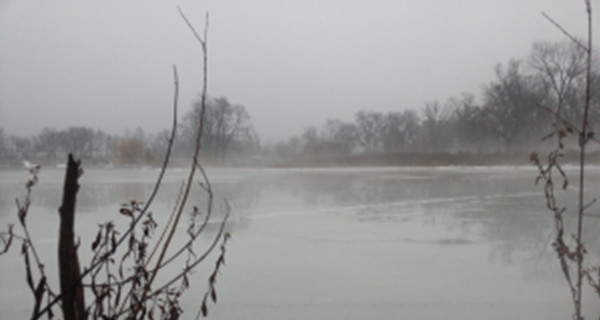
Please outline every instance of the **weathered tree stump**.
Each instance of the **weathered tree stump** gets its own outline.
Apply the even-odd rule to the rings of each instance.
[[[80,162],[74,160],[72,154],[69,154],[65,177],[62,203],[59,209],[60,218],[59,241],[59,272],[62,297],[62,305],[63,315],[65,320],[80,320],[85,319],[85,306],[83,290],[80,277],[81,274],[77,250],[75,243],[74,226],[76,196],[79,188],[78,179],[80,175]]]

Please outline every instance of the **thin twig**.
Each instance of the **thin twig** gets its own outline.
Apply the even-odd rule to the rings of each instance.
[[[198,169],[202,174],[205,180],[206,185],[205,190],[209,196],[207,207],[207,213],[202,224],[199,228],[190,238],[187,243],[180,248],[177,252],[163,262],[158,268],[162,268],[174,260],[189,248],[190,248],[198,236],[203,232],[209,221],[212,214],[213,202],[213,194],[210,182],[202,166],[198,163]]]
[[[585,0],[588,23],[588,46],[586,51],[587,55],[586,68],[586,86],[584,111],[581,128],[580,151],[579,202],[577,220],[576,249],[577,277],[577,289],[576,312],[577,320],[583,319],[581,314],[582,294],[582,284],[584,276],[583,262],[584,258],[583,235],[583,217],[586,206],[584,202],[585,186],[584,182],[585,176],[586,139],[589,122],[588,121],[591,98],[591,91],[592,41],[592,23],[591,4],[590,0]]]
[[[597,200],[595,197],[594,199],[584,206],[583,209],[584,211],[588,209],[590,207],[597,202]]]
[[[187,180],[186,185],[179,208],[172,226],[160,253],[153,272],[152,271],[148,281],[144,287],[140,301],[134,309],[131,317],[136,318],[141,308],[141,303],[146,300],[146,298],[156,277],[176,230],[183,211],[187,202],[194,176],[201,146],[204,121],[204,117],[206,106],[207,84],[207,47],[206,38],[204,39],[198,39],[202,47],[204,65],[203,66],[203,88],[201,96],[201,115],[198,133],[197,132],[196,141],[193,159],[189,174]],[[196,37],[197,33],[191,24],[187,25],[193,32]],[[208,24],[208,18],[206,22],[205,35],[207,34]],[[180,9],[180,14],[185,17]]]
[[[150,262],[157,251],[165,236],[169,226],[171,225],[175,215],[177,209],[180,205],[181,203],[181,199],[183,188],[183,182],[182,184],[173,208],[170,215],[166,225],[158,239],[154,248],[150,255],[148,256],[147,260],[147,264]]]
[[[185,15],[180,7],[181,6],[177,6],[177,9],[180,15],[187,25],[190,30],[193,34],[196,39],[202,46],[206,46],[206,38],[207,34],[206,31],[208,27],[208,14],[207,12],[205,29],[204,38],[200,37],[200,35],[199,35],[194,27]]]
[[[557,28],[566,36],[582,49],[586,51],[588,51],[588,47],[587,47],[580,42],[577,38],[572,35],[557,22],[544,12],[542,12],[543,17],[546,19]]]

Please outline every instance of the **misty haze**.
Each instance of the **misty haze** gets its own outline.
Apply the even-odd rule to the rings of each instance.
[[[596,202],[600,188],[600,148],[595,132],[600,126],[600,60],[588,30],[588,17],[599,18],[600,7],[586,16],[587,1],[487,1],[467,0],[427,3],[412,1],[220,1],[169,3],[157,1],[84,3],[64,0],[55,4],[0,1],[0,318],[100,319],[107,318],[325,319],[596,319],[600,314],[600,216]]]

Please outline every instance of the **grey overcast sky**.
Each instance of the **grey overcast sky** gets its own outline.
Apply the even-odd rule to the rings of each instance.
[[[197,27],[202,29],[206,10],[210,13],[209,46],[209,95],[226,96],[231,102],[246,105],[262,141],[273,142],[300,133],[305,126],[322,124],[326,118],[352,119],[358,110],[388,111],[421,108],[426,101],[441,100],[467,92],[479,94],[483,84],[493,79],[493,66],[514,57],[525,57],[535,40],[562,40],[563,35],[540,15],[543,10],[575,34],[584,35],[585,25],[583,1],[569,0],[344,0],[209,0],[205,1],[182,1],[178,3]],[[201,87],[202,58],[200,48],[177,13],[176,2],[151,0],[147,1],[22,1],[0,0],[0,126],[10,134],[32,135],[45,127],[88,126],[114,133],[139,126],[151,132],[169,127],[173,89],[171,64],[179,67],[181,89],[181,113],[189,110]],[[599,21],[600,2],[592,1],[597,7],[594,16]]]

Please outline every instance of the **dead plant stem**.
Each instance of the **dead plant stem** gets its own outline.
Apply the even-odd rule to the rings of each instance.
[[[189,22],[179,7],[178,8],[179,12],[195,35],[202,47],[203,59],[203,84],[201,96],[201,111],[199,127],[196,137],[194,154],[189,174],[187,178],[185,189],[181,199],[181,203],[175,215],[173,223],[170,227],[170,231],[165,241],[150,277],[144,288],[141,298],[138,305],[134,307],[131,318],[135,319],[142,305],[147,298],[151,290],[151,287],[159,271],[164,258],[177,228],[188,198],[194,178],[197,165],[199,161],[199,157],[202,141],[202,135],[204,123],[204,118],[206,106],[207,84],[207,45],[208,15],[206,17],[206,23],[204,31],[204,38],[202,39],[197,36],[197,32]]]

